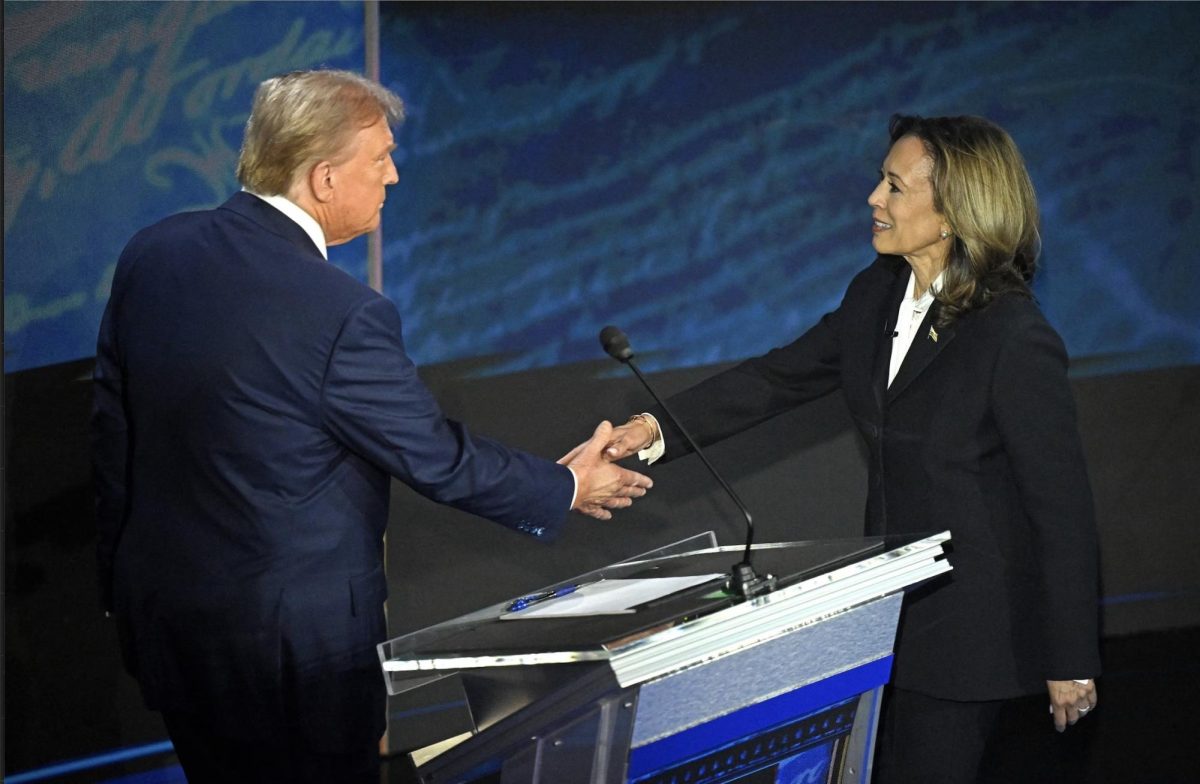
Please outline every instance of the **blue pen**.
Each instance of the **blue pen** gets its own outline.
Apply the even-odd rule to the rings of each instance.
[[[569,585],[558,588],[520,597],[516,599],[508,605],[507,612],[516,612],[522,610],[539,603],[571,594],[575,592],[581,586],[575,585]]]

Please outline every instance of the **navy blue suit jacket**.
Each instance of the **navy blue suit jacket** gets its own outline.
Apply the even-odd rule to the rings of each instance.
[[[1067,372],[1067,356],[1061,340],[1031,299],[1010,293],[940,329],[933,326],[940,305],[931,306],[891,386],[887,384],[894,321],[911,269],[901,257],[883,256],[853,279],[839,307],[793,343],[742,363],[672,398],[668,403],[701,444],[728,437],[772,416],[839,389],[870,453],[865,528],[868,535],[951,531],[953,571],[908,596],[897,644],[894,681],[900,686],[950,700],[992,700],[1045,690],[1045,682],[1099,675],[1098,545],[1092,500]],[[686,452],[686,442],[661,416],[670,458]]]
[[[383,679],[374,648],[386,636],[381,540],[387,523],[390,475],[430,498],[538,536],[550,536],[565,519],[574,489],[569,469],[478,436],[444,417],[403,348],[400,320],[391,302],[328,263],[298,225],[259,198],[241,192],[217,209],[174,216],[136,234],[120,257],[98,341],[93,434],[102,581],[119,623],[126,660],[151,708],[201,712],[243,737],[276,734],[279,716],[288,716],[315,743],[336,752],[348,739],[383,730]]]

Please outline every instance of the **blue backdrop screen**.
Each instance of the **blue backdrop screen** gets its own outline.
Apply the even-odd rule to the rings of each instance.
[[[598,329],[611,322],[625,328],[649,367],[662,368],[738,359],[789,341],[836,305],[852,275],[872,260],[868,198],[887,147],[887,120],[893,112],[986,115],[1008,128],[1025,154],[1041,198],[1046,246],[1036,294],[1067,342],[1079,373],[1126,370],[1200,361],[1200,271],[1187,240],[1200,226],[1197,192],[1200,5],[1190,4],[791,3],[444,6],[385,4],[384,74],[409,104],[410,119],[400,132],[401,182],[386,207],[386,291],[402,306],[410,349],[423,362],[478,357],[487,373],[598,358]]]
[[[744,358],[790,340],[835,306],[851,277],[872,259],[868,197],[886,149],[886,123],[892,112],[987,115],[1008,129],[1022,148],[1041,198],[1045,245],[1036,292],[1082,373],[1123,371],[1200,362],[1200,270],[1188,241],[1200,228],[1196,179],[1200,158],[1200,4],[752,3],[714,4],[383,4],[381,32],[383,80],[406,100],[409,120],[397,130],[400,183],[391,190],[384,216],[385,291],[401,309],[409,348],[421,364],[470,359],[481,374],[509,372],[600,358],[596,334],[608,322],[628,331],[648,370]],[[356,3],[5,3],[5,369],[17,370],[91,355],[113,263],[132,231],[174,211],[217,204],[236,188],[232,170],[254,84],[270,74],[316,64],[359,69],[363,61],[362,6]],[[365,243],[336,248],[335,262],[364,277]]]
[[[254,88],[263,78],[294,69],[324,65],[361,70],[363,59],[363,10],[360,3],[54,2],[4,2],[4,309],[5,371],[12,371],[94,355],[96,336],[118,254],[135,231],[175,212],[216,206],[238,189],[234,168]],[[365,278],[362,242],[335,257]]]

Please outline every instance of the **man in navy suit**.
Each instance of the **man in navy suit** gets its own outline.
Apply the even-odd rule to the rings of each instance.
[[[245,189],[217,209],[176,215],[136,234],[120,257],[98,339],[93,427],[101,574],[105,605],[116,617],[126,665],[138,680],[148,706],[161,711],[189,781],[379,781],[378,741],[384,728],[384,686],[374,646],[386,637],[382,543],[393,475],[426,496],[538,537],[551,537],[572,508],[603,520],[645,492],[650,479],[600,459],[612,427],[602,423],[592,439],[556,464],[470,433],[463,425],[445,418],[404,349],[399,316],[391,302],[326,262],[325,249],[377,228],[386,187],[397,182],[390,126],[403,118],[400,99],[371,80],[347,72],[309,70],[266,80],[257,90],[236,173]]]

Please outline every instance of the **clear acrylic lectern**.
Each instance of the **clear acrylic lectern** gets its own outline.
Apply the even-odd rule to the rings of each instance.
[[[741,547],[719,547],[710,532],[548,587],[535,596],[559,596],[531,605],[526,618],[508,601],[383,643],[378,649],[389,690],[394,695],[455,673],[461,680],[475,730],[467,739],[422,762],[418,772],[427,784],[674,784],[868,781],[881,687],[889,679],[893,644],[904,590],[950,570],[943,548],[950,534],[765,544],[753,547],[754,568],[777,577],[774,591],[746,601],[725,594],[721,578],[742,555]],[[641,581],[706,575],[712,579],[629,608],[592,612],[582,596]],[[569,600],[583,613],[544,617],[550,603]]]

